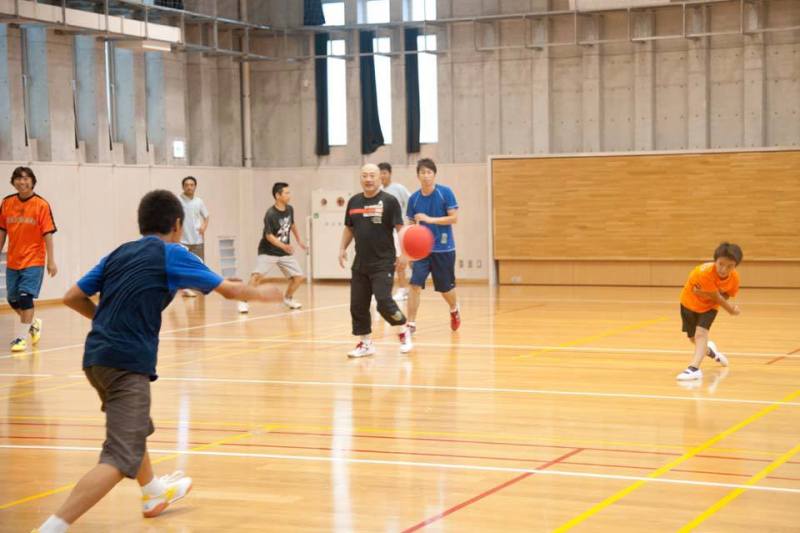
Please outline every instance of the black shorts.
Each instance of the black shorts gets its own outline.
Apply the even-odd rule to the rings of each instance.
[[[414,261],[412,265],[412,273],[410,281],[411,285],[418,286],[424,289],[426,280],[429,275],[433,276],[434,288],[436,292],[445,293],[454,289],[456,285],[455,268],[456,254],[454,250],[449,252],[440,252],[432,253],[427,257],[423,259]]]
[[[686,332],[687,335],[690,339],[694,337],[698,326],[708,330],[713,323],[717,315],[718,311],[716,308],[702,313],[695,312],[682,305],[681,304],[680,309],[682,321],[682,331]]]

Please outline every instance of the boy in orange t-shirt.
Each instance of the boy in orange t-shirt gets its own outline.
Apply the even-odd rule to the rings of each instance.
[[[688,381],[702,379],[702,372],[699,368],[705,356],[711,357],[723,366],[728,366],[728,359],[709,338],[709,330],[716,316],[720,306],[733,315],[740,315],[739,306],[728,301],[738,293],[740,282],[739,275],[736,269],[744,257],[741,248],[736,244],[722,242],[714,252],[714,262],[701,264],[693,269],[681,293],[680,306],[683,328],[690,340],[695,346],[694,358],[686,369],[675,377],[680,381]]]
[[[50,206],[46,200],[34,193],[37,178],[29,167],[18,167],[12,172],[11,183],[18,192],[4,198],[0,207],[0,251],[8,238],[6,282],[8,303],[20,317],[20,327],[11,343],[11,352],[21,352],[27,349],[27,336],[30,334],[33,345],[39,342],[41,330],[41,319],[34,319],[34,299],[38,298],[43,278],[45,265],[50,276],[56,276],[57,268],[53,254],[53,234],[57,231]]]

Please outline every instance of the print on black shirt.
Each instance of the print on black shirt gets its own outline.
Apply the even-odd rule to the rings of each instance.
[[[264,219],[264,228],[258,248],[258,255],[285,256],[290,255],[282,249],[275,246],[266,239],[265,235],[269,233],[276,237],[280,241],[285,244],[290,244],[290,232],[291,228],[294,223],[293,206],[286,206],[286,211],[280,211],[274,205],[267,210]]]

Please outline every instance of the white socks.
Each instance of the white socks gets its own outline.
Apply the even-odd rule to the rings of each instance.
[[[166,491],[166,487],[160,478],[154,476],[152,480],[146,485],[141,487],[143,494],[149,496],[158,496],[162,494]]]
[[[66,533],[69,527],[68,523],[55,515],[51,515],[39,528],[39,533]]]
[[[362,335],[361,338],[361,342],[367,345],[371,343],[371,335]]]
[[[18,332],[18,338],[25,340],[28,336],[30,328],[32,324],[33,323],[21,323],[19,327],[21,327],[20,328]]]

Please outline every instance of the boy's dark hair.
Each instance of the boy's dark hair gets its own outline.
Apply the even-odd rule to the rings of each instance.
[[[284,182],[276,182],[273,186],[272,191],[273,199],[276,199],[277,195],[281,194],[285,188],[289,187],[289,184]]]
[[[428,158],[422,158],[417,163],[417,175],[422,168],[426,168],[430,170],[435,174],[437,173],[437,168],[435,163],[432,159]]]
[[[32,186],[35,187],[37,180],[35,175],[33,171],[30,167],[20,166],[14,169],[10,181],[12,185],[15,179],[27,176],[31,177],[32,181]]]
[[[736,265],[740,264],[743,258],[743,253],[740,247],[736,244],[727,242],[722,242],[716,249],[714,253],[714,258],[715,262],[719,257],[724,257],[735,261]]]
[[[194,182],[195,186],[197,185],[197,179],[193,176],[186,176],[182,181],[181,183],[182,187],[184,186],[187,180],[190,180]]]
[[[181,204],[177,197],[172,192],[165,190],[155,190],[147,193],[140,202],[138,209],[138,224],[141,235],[160,234],[168,234],[172,232],[176,220],[179,218],[182,224],[184,220],[184,212]]]
[[[390,163],[386,162],[382,162],[378,164],[378,167],[380,171],[386,171],[390,173],[392,172],[392,167]]]

